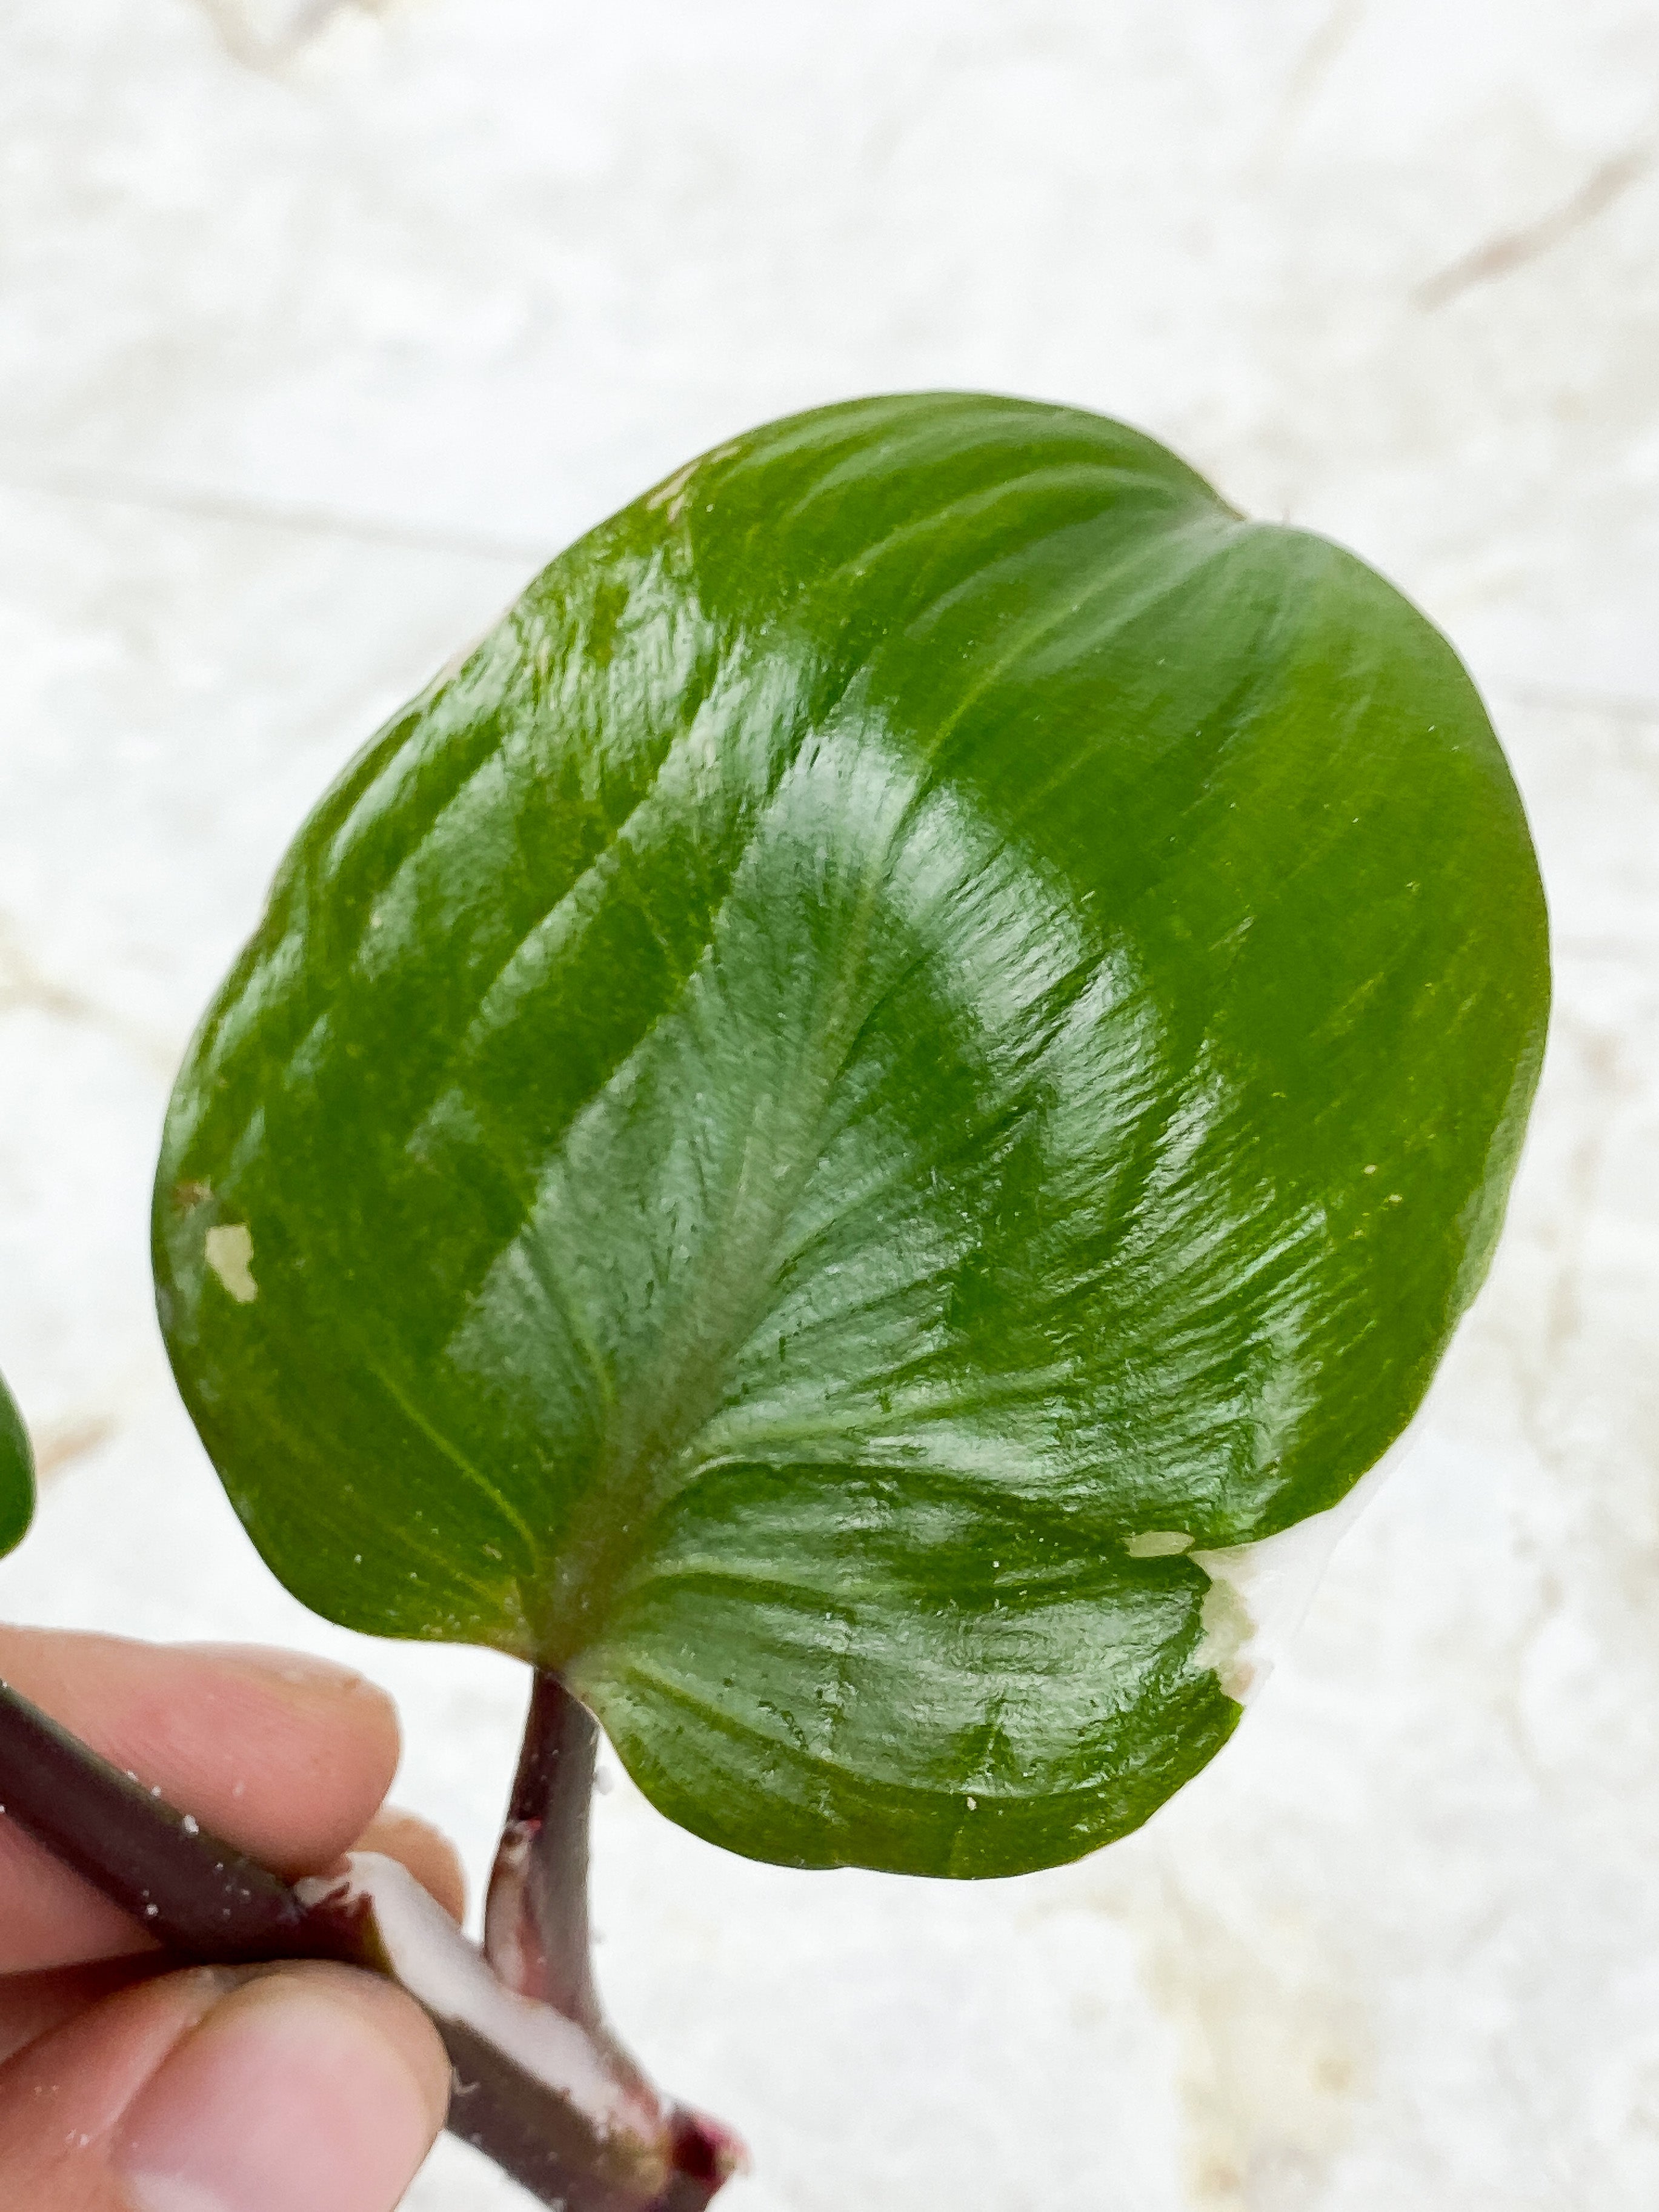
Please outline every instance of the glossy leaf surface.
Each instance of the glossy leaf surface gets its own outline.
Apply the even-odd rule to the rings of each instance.
[[[1446,642],[1374,573],[1321,539],[1243,521],[1163,448],[1101,417],[1001,399],[940,394],[851,404],[757,430],[683,471],[554,562],[481,646],[386,728],[307,824],[179,1082],[157,1189],[160,1304],[179,1382],[236,1506],[275,1571],[309,1605],[359,1629],[488,1643],[564,1668],[662,1808],[723,1844],[777,1860],[994,1875],[1073,1857],[1133,1827],[1216,1751],[1239,1711],[1218,1680],[1206,1572],[1175,1546],[1233,1547],[1334,1504],[1403,1428],[1490,1256],[1540,1054],[1547,994],[1544,908],[1521,806],[1480,702]]]
[[[33,1452],[27,1431],[3,1379],[0,1377],[0,1557],[14,1549],[26,1534],[33,1516],[35,1498]]]

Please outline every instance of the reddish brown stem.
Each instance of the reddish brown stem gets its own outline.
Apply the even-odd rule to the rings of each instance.
[[[167,1948],[192,1960],[230,1964],[319,1954],[311,1918],[287,1882],[211,1834],[94,1753],[9,1686],[0,1681],[0,1812],[133,1917]]]
[[[581,2028],[643,2131],[662,2130],[678,2193],[664,2200],[664,2209],[700,2207],[745,2159],[740,2142],[720,2124],[686,2107],[665,2102],[605,2021],[592,1976],[588,1900],[589,1835],[599,1729],[591,1715],[554,1672],[536,1670],[520,1762],[487,1898],[483,1954],[501,1983],[519,1995],[550,2008]]]
[[[594,1719],[554,1673],[538,1669],[535,1674],[519,1767],[488,1893],[483,1948],[493,1969],[506,1985],[592,2029],[600,2026],[601,2015],[592,1972],[588,1904],[590,1814],[599,1733]]]

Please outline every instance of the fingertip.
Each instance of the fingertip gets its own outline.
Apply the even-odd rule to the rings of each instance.
[[[357,1669],[319,1656],[258,1645],[201,1642],[166,1647],[189,1662],[205,1662],[210,1680],[246,1682],[250,1689],[267,1694],[290,1720],[326,1735],[335,1758],[347,1758],[365,1774],[382,1780],[380,1796],[390,1785],[402,1757],[402,1723],[392,1695]]]
[[[253,1645],[199,1644],[167,1647],[174,1668],[171,1765],[179,1775],[189,1770],[198,1802],[181,1808],[289,1878],[319,1871],[345,1850],[382,1802],[399,1765],[402,1746],[399,1716],[390,1695],[356,1670],[312,1655]]]
[[[446,2120],[451,2082],[449,2063],[433,2025],[413,2002],[387,1982],[347,1967],[309,1961],[261,1972],[224,1997],[178,2045],[131,2105],[114,2137],[112,2167],[138,2212],[182,2212],[183,2207],[221,2203],[244,2212],[363,2212],[398,2202]]]
[[[68,2167],[82,2172],[103,2165],[111,2136],[126,2112],[194,2027],[246,1977],[236,1970],[202,1967],[175,1972],[100,1997],[94,1988],[84,1992],[93,2002],[64,2017],[39,2020],[36,2036],[10,2055],[0,2070],[0,2204],[56,2203],[50,2190],[68,2185]]]

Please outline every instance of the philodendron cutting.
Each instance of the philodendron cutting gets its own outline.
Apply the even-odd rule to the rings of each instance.
[[[237,1510],[272,1570],[319,1613],[369,1632],[494,1645],[538,1670],[526,1754],[477,1957],[373,1865],[299,1909],[340,1915],[425,1997],[498,2117],[473,2132],[550,2202],[615,2208],[705,2203],[735,2157],[719,2130],[661,2103],[604,2029],[586,1961],[586,1805],[596,1716],[641,1789],[668,1816],[727,1848],[786,1863],[998,1876],[1068,1861],[1131,1831],[1213,1755],[1237,1723],[1256,1624],[1237,1591],[1245,1548],[1334,1508],[1403,1431],[1492,1255],[1540,1060],[1548,997],[1545,911],[1522,807],[1477,695],[1442,636],[1372,571],[1317,537],[1245,521],[1156,443],[1085,412],[938,393],[839,405],[751,432],[690,465],[550,564],[485,640],[387,726],[300,832],[258,932],[202,1025],[173,1099],[155,1201],[159,1307],[179,1383]]]

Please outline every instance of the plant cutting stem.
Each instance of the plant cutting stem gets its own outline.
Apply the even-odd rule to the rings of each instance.
[[[485,1912],[484,1953],[496,1975],[508,1987],[594,2029],[601,2023],[592,1971],[588,1905],[589,1826],[599,1732],[592,1716],[553,1672],[538,1668],[507,1821],[492,1872]]]
[[[167,1948],[198,1963],[239,1964],[294,1957],[339,1954],[323,1943],[293,1887],[106,1761],[5,1683],[0,1683],[0,1812],[121,1907]]]
[[[552,1675],[538,1674],[508,1823],[489,1891],[486,1953],[482,1956],[398,1864],[368,1853],[351,1856],[337,1875],[289,1884],[104,1759],[5,1684],[0,1682],[0,1812],[129,1913],[167,1950],[193,1962],[243,1965],[301,1958],[334,1959],[391,1977],[425,2006],[444,2040],[455,2073],[448,2127],[494,2160],[544,2204],[568,2212],[701,2212],[744,2156],[725,2130],[660,2098],[603,2023],[587,1954],[587,1817],[597,1731],[588,1714]]]
[[[521,2002],[545,2008],[580,2033],[589,2061],[604,2071],[606,2095],[642,2142],[656,2143],[669,2164],[662,2194],[651,2199],[651,2212],[698,2212],[746,2156],[738,2140],[717,2122],[664,2100],[604,2021],[592,1972],[588,1899],[589,1834],[599,1729],[591,1715],[552,1670],[537,1668],[507,1818],[492,1873],[486,1904],[483,1956],[499,1984]],[[634,2199],[617,2197],[618,2212]]]

